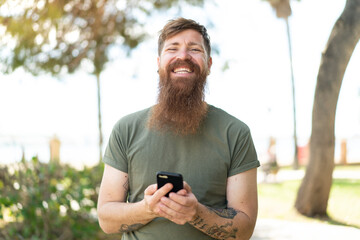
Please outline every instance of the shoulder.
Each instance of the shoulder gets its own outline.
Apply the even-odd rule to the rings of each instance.
[[[212,105],[209,105],[208,116],[208,120],[213,124],[215,124],[221,128],[226,129],[233,130],[237,129],[244,133],[249,133],[250,131],[248,125],[236,117],[230,114],[223,110]]]
[[[151,110],[151,107],[144,109],[127,115],[118,120],[114,126],[114,130],[118,130],[123,128],[127,128],[127,127],[144,125],[144,127],[147,121],[148,117],[148,116]]]

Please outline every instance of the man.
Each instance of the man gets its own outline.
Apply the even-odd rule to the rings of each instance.
[[[199,239],[249,239],[253,232],[257,216],[257,194],[256,169],[259,165],[249,129],[244,123],[223,111],[204,102],[204,88],[212,63],[210,42],[206,29],[192,20],[180,18],[171,21],[164,26],[159,37],[158,48],[159,95],[157,104],[151,108],[123,117],[114,127],[104,156],[105,168],[98,199],[98,215],[101,228],[107,233],[123,232],[123,239],[152,239],[156,240]],[[157,190],[156,175],[157,171],[178,172],[184,176],[184,189],[166,196],[173,186],[169,183]]]

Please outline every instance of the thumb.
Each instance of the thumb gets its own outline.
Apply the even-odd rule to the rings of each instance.
[[[153,184],[151,185],[150,185],[145,189],[144,194],[147,195],[152,195],[156,192],[157,188],[157,184]]]

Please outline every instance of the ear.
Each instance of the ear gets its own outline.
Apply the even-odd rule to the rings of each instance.
[[[160,69],[160,57],[158,55],[157,60],[158,69]]]
[[[212,64],[212,57],[209,57],[208,62],[208,68],[210,71]]]

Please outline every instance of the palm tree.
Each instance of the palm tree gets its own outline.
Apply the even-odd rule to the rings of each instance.
[[[296,128],[296,110],[295,89],[294,76],[293,71],[292,50],[290,32],[290,28],[288,19],[291,14],[291,7],[289,1],[290,0],[268,0],[271,6],[275,11],[278,18],[281,18],[285,20],[286,25],[288,42],[289,50],[289,55],[290,69],[291,75],[293,106],[293,127],[294,149],[294,156],[293,167],[294,169],[298,169],[299,165],[298,154],[297,133]]]

